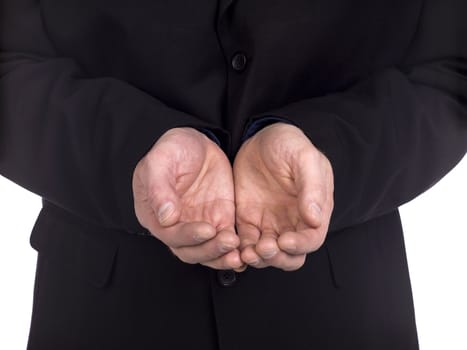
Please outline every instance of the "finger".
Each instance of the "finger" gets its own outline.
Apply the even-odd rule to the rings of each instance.
[[[184,262],[193,264],[196,263],[205,263],[216,259],[238,248],[239,243],[239,239],[235,232],[230,230],[225,230],[220,232],[212,239],[204,243],[194,246],[187,246],[176,248],[172,248],[172,250],[176,256],[180,258]]]
[[[243,251],[241,255],[243,261],[249,265],[255,268],[260,269],[268,267],[272,267],[279,268],[285,271],[291,271],[296,270],[303,266],[306,258],[306,254],[298,255],[290,255],[285,252],[281,251],[276,254],[273,258],[269,259],[263,259],[258,255],[254,253],[253,247],[249,247]]]
[[[240,254],[241,259],[244,263],[253,267],[258,268],[266,267],[268,265],[265,265],[263,260],[257,253],[254,245],[252,245],[245,247],[241,252],[241,256]]]
[[[206,262],[200,264],[214,269],[221,270],[227,270],[232,269],[237,272],[241,272],[245,270],[247,266],[243,262],[240,257],[240,253],[238,249],[235,249],[230,252],[216,259]]]
[[[248,267],[247,263],[246,265],[240,258],[240,260],[242,264],[240,267],[234,268],[232,269],[236,272],[240,273],[245,271]],[[239,254],[240,256],[240,253]]]
[[[255,249],[258,255],[263,259],[270,259],[274,257],[280,250],[277,244],[278,234],[271,230],[263,230],[257,244],[256,243]]]
[[[152,209],[157,220],[159,225],[163,227],[168,227],[173,225],[178,222],[180,217],[181,211],[180,202],[175,192],[173,190],[172,192],[168,185],[163,192],[157,188],[151,187],[148,190],[148,198],[149,204]]]
[[[153,198],[151,202],[151,206],[157,215],[158,221],[161,226],[168,227],[176,223],[179,219],[181,211],[177,201],[174,197],[171,201],[171,199],[158,199],[160,198],[155,199]],[[164,197],[168,197],[167,195]]]
[[[273,258],[265,260],[264,263],[268,266],[276,267],[285,271],[292,271],[296,270],[300,268],[304,265],[306,258],[306,254],[298,255],[290,255],[284,252],[278,252]]]
[[[181,212],[181,206],[178,195],[175,190],[175,176],[170,171],[173,167],[166,163],[168,162],[153,162],[149,160],[142,164],[143,169],[141,177],[141,180],[145,185],[147,192],[147,199],[151,208],[152,208],[159,224],[164,227],[171,226],[178,222]]]
[[[135,213],[140,223],[152,233],[157,238],[157,233],[162,226],[166,226],[175,224],[180,216],[178,206],[179,201],[176,195],[163,193],[155,187],[151,185],[151,172],[148,168],[147,162],[140,162],[135,170],[132,182],[133,187],[134,205]],[[162,220],[158,218],[158,211]],[[168,220],[163,218],[169,218]]]
[[[179,223],[171,227],[159,229],[156,236],[167,245],[172,248],[176,248],[197,246],[211,239],[216,236],[216,229],[208,223],[204,222],[193,222],[189,223]]]
[[[280,249],[285,252],[291,255],[300,255],[305,254],[316,251],[321,247],[324,242],[326,235],[326,231],[321,227],[318,229],[308,229],[297,232],[286,232],[280,235],[277,241]]]
[[[238,236],[240,240],[240,249],[242,250],[246,247],[251,245],[255,245],[258,241],[261,233],[256,226],[255,226],[251,224],[237,224],[237,230]]]

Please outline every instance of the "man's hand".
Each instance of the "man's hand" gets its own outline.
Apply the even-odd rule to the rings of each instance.
[[[191,128],[176,128],[166,132],[138,164],[133,175],[133,187],[135,211],[140,224],[148,229],[153,235],[166,244],[177,257],[184,262],[193,264],[198,263],[217,269],[239,269],[243,265],[238,248],[239,239],[235,232],[235,212],[232,170],[228,160],[220,148],[203,134]]]
[[[245,142],[238,153],[234,163],[234,172],[237,232],[240,238],[241,258],[245,263],[258,268],[272,266],[286,270],[296,270],[304,264],[307,253],[317,250],[325,240],[333,207],[333,176],[331,164],[323,154],[318,151],[302,131],[297,127],[282,123],[276,123],[263,129]]]

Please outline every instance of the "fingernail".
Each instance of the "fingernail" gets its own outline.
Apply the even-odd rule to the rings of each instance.
[[[234,249],[235,249],[235,247],[227,244],[221,244],[220,247],[220,251],[221,253],[225,253],[229,252]]]
[[[208,238],[206,238],[199,234],[195,234],[193,237],[193,239],[197,242],[203,242]]]
[[[309,209],[311,210],[313,217],[319,220],[321,217],[321,208],[317,203],[313,202],[309,205]]]
[[[248,265],[246,264],[244,264],[239,267],[234,269],[234,271],[239,273],[243,272],[247,269]]]
[[[211,233],[207,232],[201,232],[203,233],[198,233],[193,236],[195,241],[199,242],[203,242],[211,238]]]
[[[159,222],[162,223],[168,219],[173,212],[174,210],[174,206],[172,202],[166,202],[160,207],[158,212]]]
[[[269,259],[273,257],[277,254],[277,250],[270,250],[272,251],[267,251],[262,254],[262,257],[265,259]]]
[[[256,259],[258,260],[254,260],[247,263],[250,265],[255,266],[259,264],[260,262],[260,260]]]

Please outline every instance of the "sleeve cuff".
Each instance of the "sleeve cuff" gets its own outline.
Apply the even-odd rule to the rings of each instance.
[[[296,124],[289,120],[285,118],[272,115],[268,116],[264,116],[258,119],[252,120],[247,126],[240,142],[243,143],[249,138],[265,127],[278,122],[295,125],[296,127]]]
[[[222,144],[219,137],[211,130],[207,128],[196,128],[196,130],[202,133],[215,143],[220,147],[222,147]]]

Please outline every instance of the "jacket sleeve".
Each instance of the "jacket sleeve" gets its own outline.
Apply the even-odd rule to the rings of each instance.
[[[134,213],[131,183],[133,170],[136,164],[164,132],[174,127],[189,126],[204,130],[217,130],[213,127],[200,119],[170,107],[153,97],[122,81],[110,77],[90,79],[83,76],[79,66],[69,58],[57,57],[45,34],[41,21],[38,2],[30,0],[0,0],[0,174],[53,203],[93,223],[106,227],[135,232],[142,230]]]
[[[335,206],[330,226],[330,232],[363,222],[393,210],[429,188],[459,162],[467,151],[467,22],[464,17],[467,12],[467,2],[463,0],[426,0],[422,8],[417,31],[406,56],[400,64],[372,73],[345,91],[320,97],[301,100],[252,117],[250,122],[272,115],[288,119],[300,127],[317,147],[330,159],[335,175]]]

